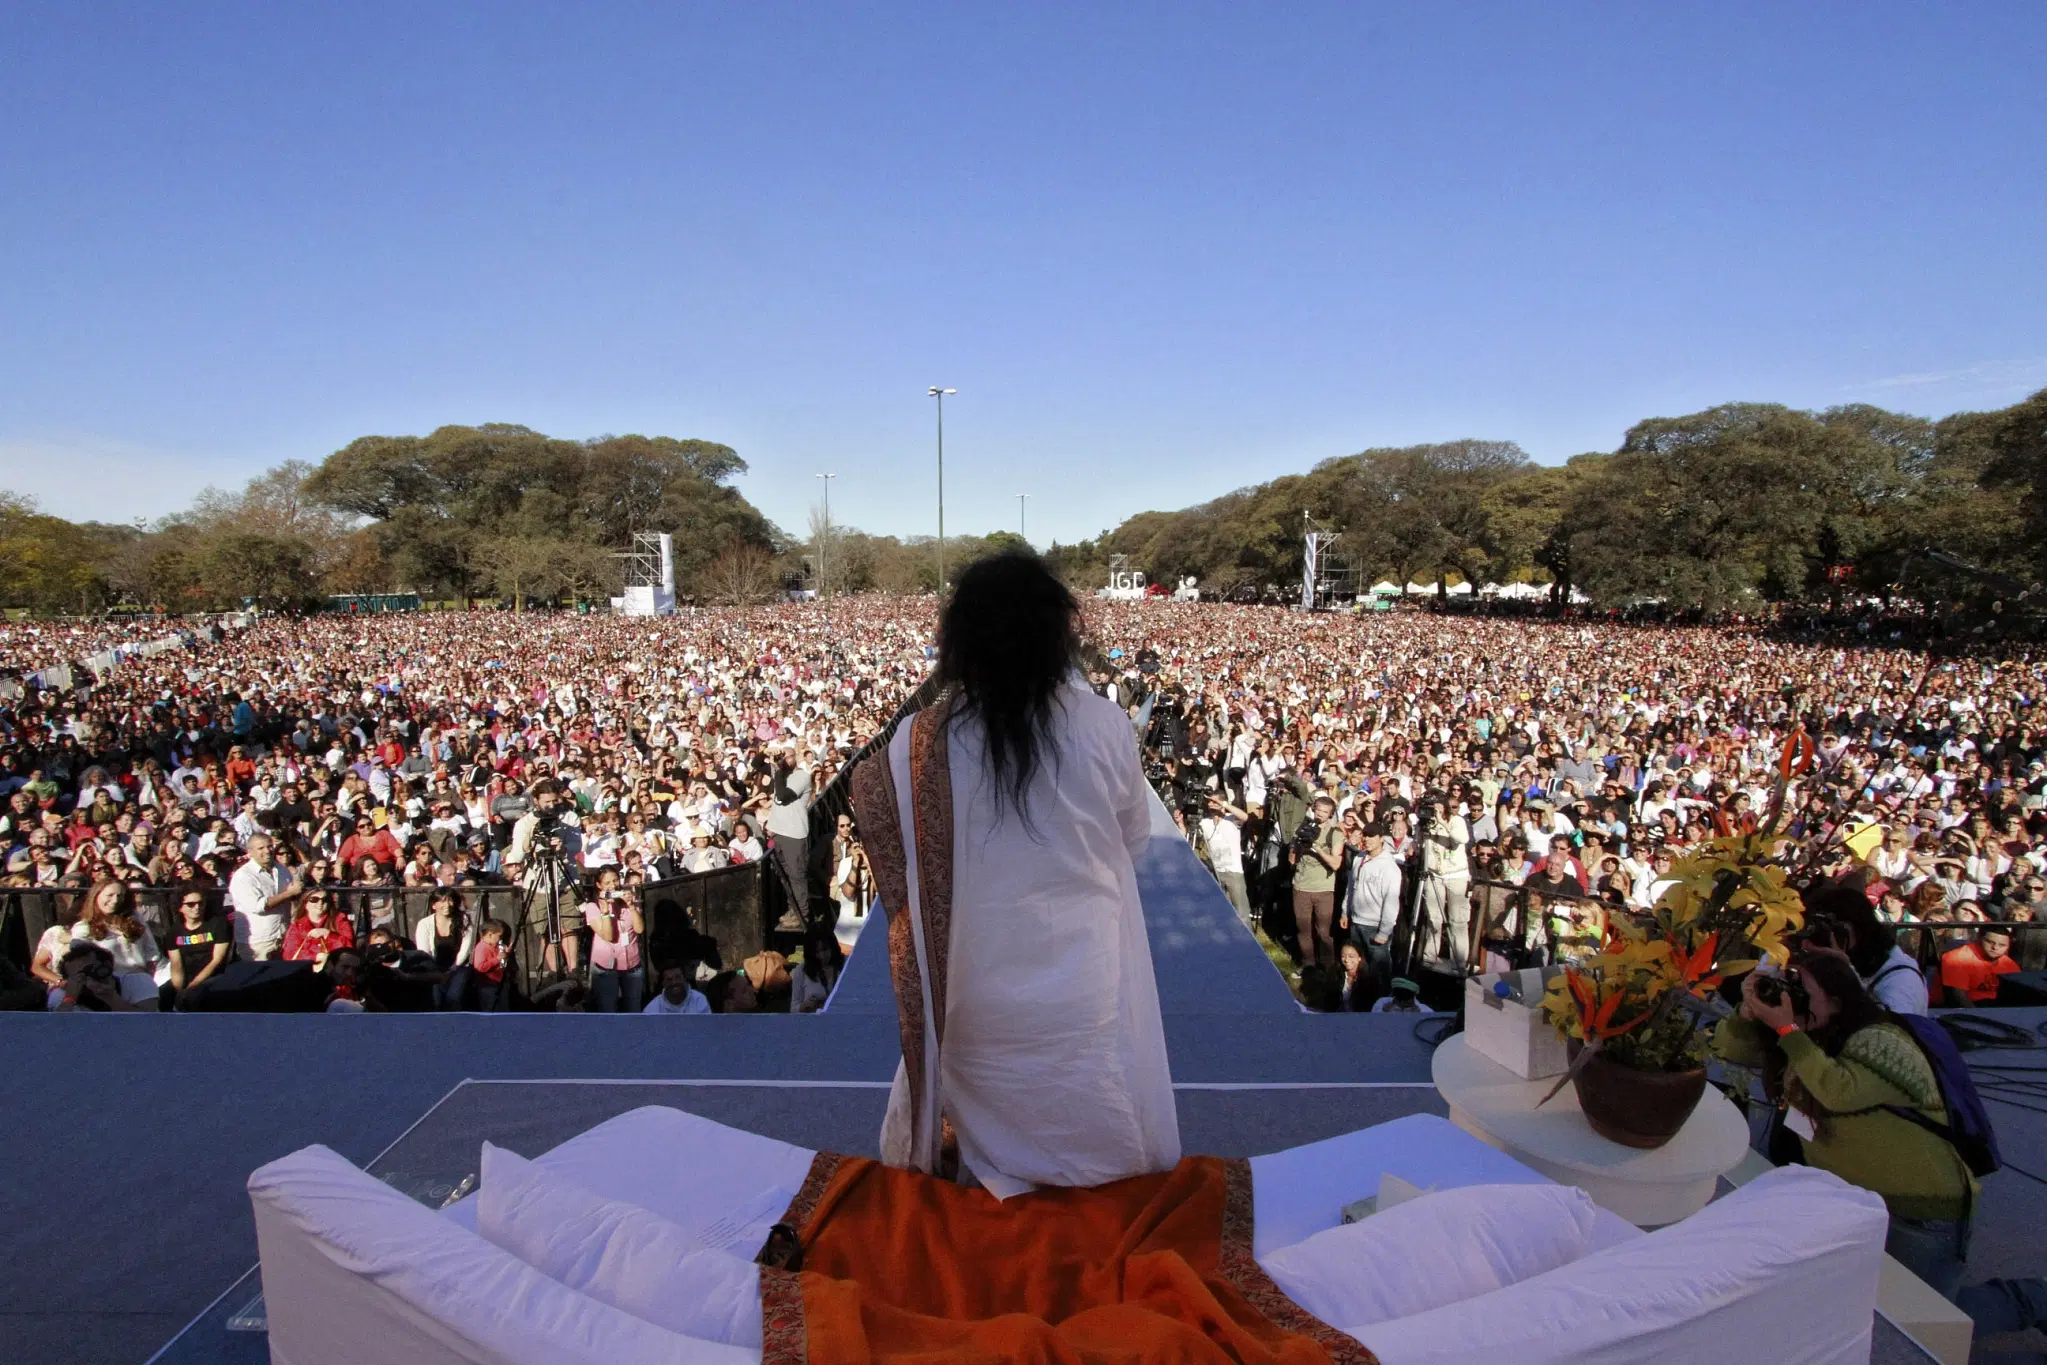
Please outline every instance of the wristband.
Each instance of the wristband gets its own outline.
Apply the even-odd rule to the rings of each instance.
[[[1780,1039],[1787,1036],[1792,1033],[1799,1031],[1799,1026],[1795,1023],[1778,1026],[1775,1031],[1777,1035]]]

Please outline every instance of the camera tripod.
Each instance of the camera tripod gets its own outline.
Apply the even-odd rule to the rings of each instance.
[[[558,844],[542,852],[537,841],[533,853],[535,865],[529,868],[521,904],[520,923],[522,927],[531,923],[532,911],[541,896],[545,896],[546,916],[541,959],[542,970],[560,970],[559,964],[563,959],[561,946],[563,938],[560,910],[560,899],[565,890],[573,897],[577,874]],[[550,956],[556,965],[549,965]]]

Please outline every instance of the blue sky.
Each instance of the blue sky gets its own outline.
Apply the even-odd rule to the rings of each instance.
[[[726,440],[752,464],[740,488],[784,527],[799,528],[827,470],[839,519],[877,532],[930,533],[935,521],[930,383],[947,384],[947,528],[1012,527],[1024,491],[1033,541],[1087,537],[1144,507],[1176,507],[1366,446],[1474,436],[1516,439],[1541,461],[1614,446],[1632,421],[1744,398],[1816,407],[1859,400],[1926,414],[2005,404],[2047,384],[2047,153],[2047,4],[971,5],[93,4],[14,1],[0,11],[0,483],[67,517],[152,517],[287,458],[318,459],[353,437],[496,419],[567,436],[636,431]]]

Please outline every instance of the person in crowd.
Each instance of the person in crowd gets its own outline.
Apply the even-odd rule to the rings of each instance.
[[[1809,939],[1845,952],[1870,994],[1884,1007],[1897,1015],[1925,1015],[1930,1008],[1926,979],[1915,958],[1898,946],[1896,929],[1884,923],[1866,894],[1850,881],[1834,881],[1803,894]]]
[[[645,995],[646,976],[641,961],[640,945],[645,926],[637,897],[623,888],[615,868],[605,868],[598,874],[590,900],[581,909],[582,922],[592,930],[590,989],[593,1011],[641,1013]]]
[[[1938,1125],[1948,1120],[1936,1073],[1918,1044],[1866,990],[1854,966],[1842,952],[1808,952],[1793,963],[1799,989],[1752,973],[1743,982],[1739,1015],[1721,1023],[1716,1043],[1728,1058],[1763,1068],[1766,1088],[1790,1107],[1785,1124],[1801,1138],[1805,1161],[1882,1196],[1891,1216],[1886,1251],[1950,1299],[1959,1289],[1969,1242],[1969,1223],[1980,1187],[1952,1143],[1896,1111],[1910,1108]]]
[[[680,965],[670,965],[663,968],[660,975],[660,990],[643,1008],[642,1013],[652,1015],[700,1015],[714,1013],[712,1006],[704,994],[694,989],[687,968]]]
[[[1450,964],[1457,971],[1470,961],[1469,853],[1470,831],[1466,817],[1452,809],[1441,793],[1429,793],[1423,801],[1429,816],[1423,841],[1423,877],[1419,931],[1422,939],[1421,954],[1428,961]]]
[[[470,963],[475,1007],[481,1012],[490,1013],[509,1007],[511,992],[508,973],[511,963],[511,926],[503,920],[485,919],[479,927]]]
[[[852,951],[865,924],[872,895],[872,873],[865,850],[854,836],[854,826],[851,817],[840,817],[841,835],[834,846],[834,867],[829,888],[836,911],[833,932],[841,953]]]
[[[82,915],[70,932],[70,944],[91,943],[106,952],[111,958],[118,988],[123,998],[140,1009],[155,1010],[160,1005],[156,975],[164,965],[163,955],[148,927],[137,916],[133,889],[116,879],[96,883],[86,895]]]
[[[771,840],[770,852],[780,866],[792,905],[777,928],[785,932],[800,932],[807,921],[810,895],[809,850],[809,810],[813,796],[814,774],[806,756],[790,753],[775,761],[774,800],[765,824]]]
[[[429,897],[429,914],[420,919],[414,930],[414,946],[417,951],[431,956],[445,979],[435,990],[435,1007],[440,1010],[464,1009],[471,995],[474,975],[471,962],[476,942],[476,929],[453,888],[437,888]]]
[[[573,871],[582,852],[581,834],[572,800],[564,803],[561,786],[551,777],[542,777],[526,792],[531,807],[515,821],[503,859],[508,875],[529,892],[528,927],[542,947],[542,968],[550,977],[577,976],[581,963],[581,936],[576,932],[573,877],[564,880],[562,873]]]
[[[233,910],[237,954],[249,960],[266,960],[279,954],[291,916],[290,910],[299,889],[289,871],[276,862],[272,838],[260,835],[249,842],[247,861],[235,869],[228,883]]]
[[[2002,928],[1986,927],[1974,932],[1970,939],[1943,953],[1940,960],[1939,980],[1945,1003],[1950,1007],[1980,1006],[1996,1002],[1999,990],[1999,977],[2018,972],[2019,966],[2010,956],[2011,936]]]
[[[790,1011],[796,1013],[811,1013],[822,1009],[828,1001],[844,963],[844,954],[840,947],[838,934],[827,926],[810,931],[805,938],[802,961],[791,968]]]
[[[728,970],[717,974],[707,985],[704,993],[714,1013],[727,1014],[745,1014],[759,1012],[759,1001],[752,983],[744,971]]]
[[[334,950],[354,947],[353,923],[346,917],[335,913],[331,892],[325,889],[307,889],[298,902],[298,914],[287,929],[279,956],[284,960],[312,962],[317,970],[324,966],[328,957]]]
[[[1357,1008],[1364,1008],[1388,990],[1393,973],[1391,942],[1401,914],[1402,869],[1388,850],[1385,829],[1376,822],[1361,828],[1356,836],[1359,853],[1348,885],[1341,925],[1363,964],[1364,1002]]]
[[[1206,797],[1207,814],[1199,821],[1199,832],[1207,861],[1230,903],[1246,926],[1252,923],[1252,909],[1244,871],[1243,831],[1248,815],[1244,810],[1231,804],[1220,794]]]
[[[1336,874],[1342,860],[1343,834],[1335,819],[1335,801],[1324,794],[1311,801],[1312,827],[1303,821],[1297,832],[1292,888],[1296,939],[1300,954],[1302,975],[1334,968],[1336,958],[1334,936]]]
[[[179,894],[176,923],[167,941],[168,978],[159,992],[159,1006],[163,1011],[181,1008],[229,963],[233,948],[233,930],[226,917],[220,914],[203,891],[190,886]]]

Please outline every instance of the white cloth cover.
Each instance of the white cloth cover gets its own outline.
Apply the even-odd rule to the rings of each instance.
[[[762,1342],[758,1265],[742,1257],[706,1246],[668,1220],[626,1202],[605,1199],[510,1152],[487,1143],[482,1148],[481,1186],[477,1198],[477,1230],[482,1237],[570,1288],[627,1313],[686,1336],[759,1349]]]
[[[324,1146],[313,1145],[254,1171],[248,1184],[256,1220],[273,1365],[606,1365],[643,1361],[677,1365],[757,1365],[759,1352],[683,1337],[575,1292],[366,1174]]]
[[[1261,1258],[1340,1224],[1341,1207],[1377,1192],[1381,1175],[1390,1173],[1423,1190],[1445,1190],[1480,1184],[1549,1185],[1552,1181],[1437,1116],[1418,1114],[1251,1159],[1254,1195],[1254,1255]],[[1641,1230],[1603,1209],[1597,1209],[1591,1250],[1642,1237]]]
[[[1039,1185],[1093,1185],[1173,1166],[1182,1153],[1156,986],[1133,863],[1150,841],[1149,798],[1129,717],[1074,676],[1061,690],[1052,716],[1050,749],[1028,788],[1029,827],[998,800],[986,772],[984,732],[971,718],[955,722],[948,739],[953,805],[953,893],[945,1039],[936,1082],[942,1111],[953,1120],[963,1163],[999,1198]],[[914,900],[918,883],[909,765],[910,726],[904,725],[889,746]],[[899,1065],[880,1144],[884,1155],[911,1150],[907,1082]]]
[[[1486,1295],[1389,1322],[1344,1327],[1378,1355],[1382,1365],[1636,1365],[1725,1365],[1729,1358],[1767,1360],[1770,1365],[1867,1365],[1876,1288],[1888,1220],[1881,1198],[1811,1167],[1787,1167],[1768,1173],[1683,1221]]]
[[[621,1201],[648,1210],[697,1238],[716,1225],[727,1229],[727,1239],[736,1247],[750,1237],[756,1249],[802,1185],[816,1152],[670,1107],[646,1106],[611,1118],[534,1159],[534,1164],[605,1199]],[[473,1231],[476,1227],[477,1195],[470,1195],[442,1215]]]
[[[1295,1303],[1327,1322],[1349,1324],[1352,1330],[1471,1299],[1562,1266],[1588,1253],[1597,1208],[1583,1190],[1559,1185],[1472,1185],[1423,1195],[1352,1224],[1331,1228],[1260,1258],[1260,1264]]]

